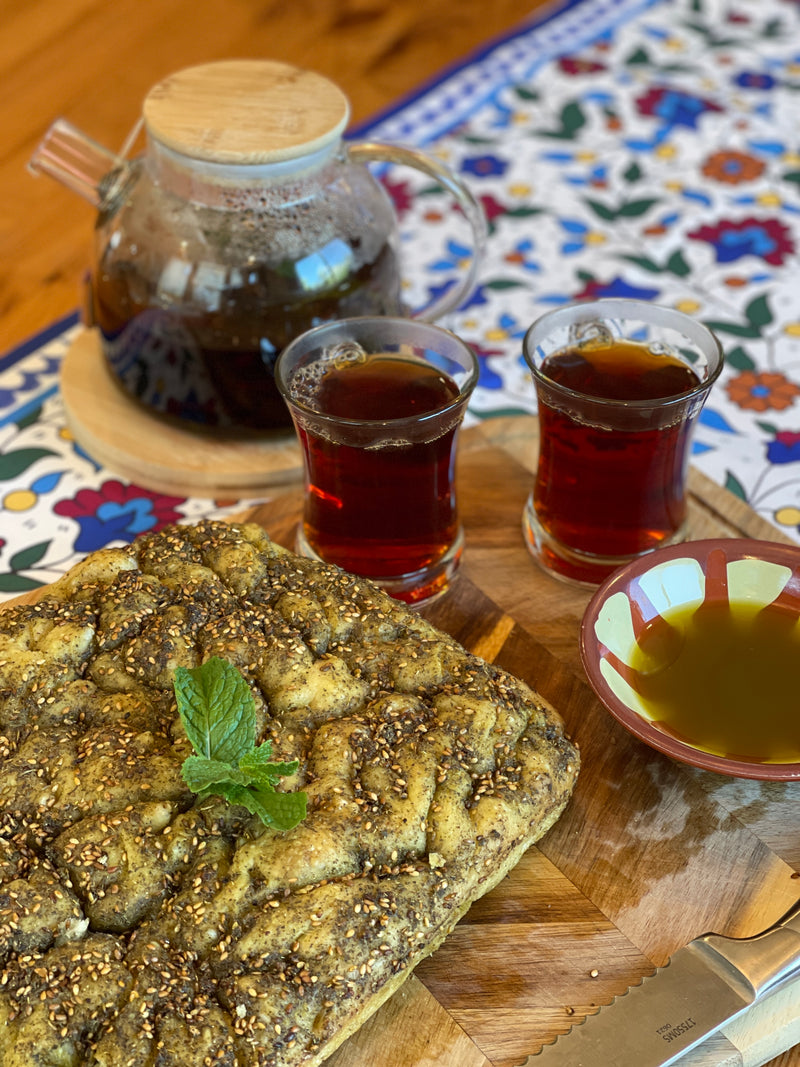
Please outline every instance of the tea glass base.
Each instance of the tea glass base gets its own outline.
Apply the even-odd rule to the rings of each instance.
[[[447,591],[455,576],[463,553],[464,541],[463,529],[459,528],[456,538],[451,546],[445,554],[426,568],[391,577],[363,576],[377,585],[393,598],[406,603],[413,608],[426,606],[443,595]],[[335,561],[327,560],[316,551],[307,539],[302,521],[297,527],[295,549],[298,554],[304,557],[327,563],[335,563]]]
[[[687,527],[686,522],[670,537],[644,552],[616,557],[610,557],[581,552],[570,548],[555,540],[541,525],[536,514],[531,493],[527,501],[522,520],[523,534],[528,548],[537,563],[551,576],[571,585],[586,588],[595,588],[616,570],[637,557],[655,549],[678,543],[686,539]]]

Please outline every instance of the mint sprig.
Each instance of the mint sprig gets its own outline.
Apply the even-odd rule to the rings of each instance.
[[[219,795],[234,804],[240,804],[270,827],[281,831],[290,830],[306,817],[307,795],[303,792],[279,792],[275,789],[281,778],[292,775],[297,770],[298,761],[274,763],[271,759],[271,744],[268,740],[256,746],[256,710],[252,693],[245,679],[233,665],[219,657],[213,657],[196,668],[176,667],[173,680],[179,715],[195,753],[185,759],[181,769],[182,777],[190,789],[200,797]]]

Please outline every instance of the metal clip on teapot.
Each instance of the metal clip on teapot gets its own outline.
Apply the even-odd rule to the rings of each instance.
[[[334,318],[370,314],[409,315],[402,302],[397,225],[390,199],[365,164],[378,160],[409,165],[427,173],[454,195],[472,227],[474,250],[468,271],[446,295],[417,314],[431,320],[456,307],[471,290],[487,231],[482,209],[467,188],[442,164],[418,150],[376,143],[346,143],[341,139],[350,114],[348,101],[338,87],[320,75],[273,61],[231,60],[181,70],[151,89],[143,106],[146,152],[131,161],[113,154],[62,119],[53,124],[30,162],[32,170],[49,173],[98,207],[95,261],[90,282],[89,321],[99,329],[106,361],[116,381],[150,411],[219,432],[257,433],[291,424],[271,372],[280,349],[308,327]]]

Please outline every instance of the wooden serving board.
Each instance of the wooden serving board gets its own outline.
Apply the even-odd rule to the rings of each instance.
[[[477,902],[445,943],[385,1007],[329,1061],[333,1067],[513,1067],[595,1007],[624,992],[692,938],[710,930],[733,936],[753,935],[777,920],[800,895],[800,783],[768,783],[731,779],[677,764],[631,737],[606,712],[591,692],[579,661],[579,625],[590,594],[552,579],[535,564],[523,541],[520,522],[536,457],[537,423],[533,416],[489,420],[462,433],[458,473],[466,546],[461,570],[450,592],[424,613],[473,651],[505,667],[535,687],[558,708],[582,750],[583,767],[572,801],[559,822],[492,893]],[[788,998],[727,1037],[721,1035],[684,1067],[756,1067],[800,1039],[800,983]],[[690,537],[737,536],[787,540],[740,501],[698,473],[691,472]],[[248,513],[278,541],[292,548],[301,495],[294,491]],[[774,1067],[800,1066],[800,1049],[773,1060]]]
[[[329,1060],[330,1067],[514,1067],[590,1011],[623,993],[692,938],[710,930],[733,936],[751,936],[777,920],[800,895],[800,783],[770,783],[731,779],[678,764],[634,739],[606,713],[589,688],[579,661],[578,635],[589,592],[563,584],[541,571],[525,548],[520,525],[536,453],[536,419],[521,417],[489,420],[461,434],[458,477],[467,548],[454,587],[424,614],[470,649],[526,680],[559,709],[582,752],[583,768],[572,800],[559,822],[492,893],[477,902],[447,940],[384,1007]],[[800,982],[748,1020],[729,1028],[683,1062],[686,1067],[800,1067],[800,1049],[783,1052],[800,1039]],[[690,537],[737,536],[787,540],[737,499],[694,471],[691,479]],[[242,515],[261,523],[275,540],[291,548],[302,499],[298,488]]]

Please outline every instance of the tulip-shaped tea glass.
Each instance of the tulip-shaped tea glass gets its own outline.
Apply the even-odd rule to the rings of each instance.
[[[479,370],[472,350],[454,334],[435,326],[402,318],[363,317],[328,323],[305,332],[286,347],[275,366],[276,383],[289,408],[302,448],[305,470],[304,510],[295,545],[300,554],[337,565],[350,572],[372,579],[393,596],[410,603],[421,603],[445,590],[458,565],[464,542],[457,508],[455,478],[456,438]]]
[[[637,555],[685,539],[687,528],[687,479],[692,429],[723,364],[723,354],[717,338],[706,327],[679,311],[637,300],[607,299],[567,306],[541,316],[529,329],[522,348],[536,387],[539,418],[539,458],[534,487],[523,513],[523,531],[532,554],[553,576],[592,586]]]

